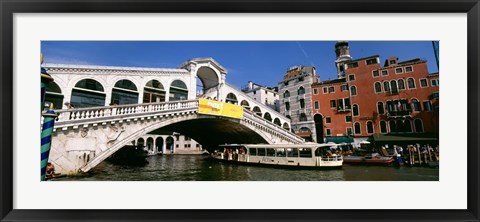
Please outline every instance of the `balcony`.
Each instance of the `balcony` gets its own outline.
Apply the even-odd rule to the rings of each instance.
[[[339,113],[346,112],[350,112],[351,111],[351,107],[347,107],[343,108],[344,107],[338,107],[337,112]]]
[[[410,110],[403,110],[401,111],[388,111],[387,113],[387,117],[391,119],[400,118],[412,117],[411,116],[412,111]]]

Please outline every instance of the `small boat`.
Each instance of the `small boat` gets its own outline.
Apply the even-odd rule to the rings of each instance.
[[[394,162],[394,158],[389,156],[382,156],[378,153],[373,153],[365,155],[364,160],[365,163],[370,164],[388,164]]]
[[[317,169],[328,169],[341,168],[343,164],[343,159],[342,155],[331,154],[331,145],[327,144],[307,143],[305,144],[242,144],[220,145],[220,151],[216,151],[211,154],[212,158],[216,160],[241,164],[258,165],[280,167],[304,168]]]

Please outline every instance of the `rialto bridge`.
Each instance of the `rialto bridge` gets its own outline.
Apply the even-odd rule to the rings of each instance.
[[[46,64],[42,66],[55,79],[47,88],[45,101],[53,103],[59,116],[55,124],[49,160],[56,166],[56,173],[71,174],[88,171],[124,146],[147,134],[158,134],[162,131],[177,132],[192,138],[209,151],[213,151],[219,144],[232,143],[302,143],[303,139],[290,132],[290,120],[260,102],[252,99],[225,82],[227,70],[211,58],[189,60],[176,69],[66,65],[58,65]],[[240,118],[199,112],[199,101],[212,101],[213,106],[231,104],[241,105],[243,114]],[[203,87],[197,90],[197,78]]]

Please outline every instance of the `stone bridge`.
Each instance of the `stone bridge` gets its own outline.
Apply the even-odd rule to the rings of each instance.
[[[124,146],[129,144],[141,135],[153,133],[158,129],[178,132],[194,139],[211,152],[221,144],[246,143],[301,143],[305,141],[278,124],[268,120],[247,108],[243,108],[243,118],[237,118],[199,113],[199,99],[189,100],[110,106],[55,110],[59,115],[55,124],[49,161],[56,165],[56,172],[64,174],[75,174],[79,172],[87,172],[111,155]]]

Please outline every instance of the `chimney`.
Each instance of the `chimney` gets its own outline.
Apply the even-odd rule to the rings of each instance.
[[[252,81],[248,81],[248,90],[252,90],[253,89],[253,85]]]

